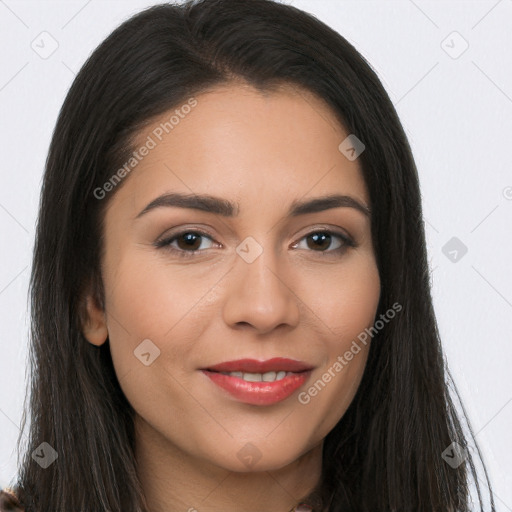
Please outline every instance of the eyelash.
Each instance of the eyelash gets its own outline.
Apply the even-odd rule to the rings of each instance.
[[[185,234],[189,234],[198,235],[213,240],[208,234],[200,230],[185,230],[173,235],[172,237],[160,240],[154,244],[157,249],[161,249],[175,254],[179,257],[189,258],[194,256],[199,253],[208,249],[199,250],[197,249],[188,251],[174,248],[170,244]],[[335,257],[340,256],[349,248],[357,247],[356,242],[343,233],[324,229],[318,229],[303,236],[295,245],[306,238],[316,234],[325,234],[341,238],[342,244],[338,249],[323,251],[310,251]]]

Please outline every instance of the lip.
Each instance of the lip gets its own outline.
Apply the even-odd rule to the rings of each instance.
[[[251,405],[269,405],[277,403],[286,399],[306,382],[312,373],[313,367],[302,362],[286,358],[275,358],[264,361],[260,361],[252,359],[243,359],[221,363],[201,370],[214,384],[226,391],[237,400]],[[279,381],[269,382],[248,382],[241,378],[227,375],[219,372],[231,372],[238,371],[245,373],[265,373],[271,371],[280,371],[293,372]]]
[[[214,384],[231,394],[237,400],[248,404],[257,405],[271,405],[286,399],[306,382],[310,377],[312,370],[291,374],[278,381],[270,382],[249,382],[237,377],[226,375],[222,373],[205,370],[201,370]]]
[[[223,372],[240,371],[250,373],[263,373],[271,371],[280,371],[293,372],[297,373],[312,370],[313,366],[307,364],[301,361],[294,360],[287,358],[278,357],[263,361],[252,359],[241,359],[224,362],[201,369],[218,372]]]

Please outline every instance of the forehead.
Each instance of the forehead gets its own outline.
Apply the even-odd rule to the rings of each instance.
[[[239,84],[219,87],[185,100],[179,105],[153,120],[136,135],[134,150],[150,147],[138,161],[123,185],[113,198],[113,202],[128,204],[133,218],[146,204],[159,194],[176,191],[191,194],[207,194],[228,198],[240,205],[240,214],[276,207],[288,208],[290,203],[303,197],[336,193],[349,194],[368,204],[367,192],[358,162],[348,160],[339,149],[341,142],[349,135],[325,102],[308,91],[291,86],[285,86],[275,91],[263,93],[249,86]]]

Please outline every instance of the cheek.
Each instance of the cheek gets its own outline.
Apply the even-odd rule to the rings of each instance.
[[[146,373],[140,371],[142,366],[139,352],[146,346],[150,354],[150,360],[154,359],[159,363],[150,366],[152,379],[156,379],[156,368],[162,366],[178,374],[184,370],[189,360],[188,354],[194,350],[194,341],[200,338],[208,323],[205,310],[215,294],[215,286],[222,277],[222,272],[218,269],[206,266],[193,272],[186,272],[178,267],[166,264],[163,256],[152,254],[148,256],[147,250],[126,250],[122,256],[114,255],[107,262],[105,270],[106,308],[110,345],[113,362],[119,381],[130,372],[130,380],[137,376],[146,379]]]
[[[109,267],[115,271],[107,269],[105,283],[107,294],[107,313],[111,313],[112,327],[117,329],[121,323],[125,333],[137,338],[148,338],[162,339],[170,335],[172,330],[178,327],[178,323],[194,312],[194,307],[198,305],[218,279],[213,271],[200,275],[184,272],[178,267],[165,264],[165,260],[153,254],[149,256],[142,251],[126,251],[126,255]]]
[[[311,296],[312,311],[320,319],[319,323],[324,327],[323,348],[325,356],[324,363],[298,399],[308,413],[319,418],[318,431],[320,438],[328,434],[344,414],[356,393],[363,375],[369,351],[371,338],[364,331],[373,326],[380,296],[380,279],[373,256],[352,261],[328,279],[317,280],[317,289],[313,288],[311,284],[306,282],[304,290],[317,290]],[[322,293],[318,293],[318,285],[322,285]]]
[[[183,390],[187,387],[187,355],[193,346],[192,340],[199,336],[201,328],[197,321],[197,304],[205,293],[206,282],[203,286],[191,286],[184,275],[165,265],[157,264],[148,257],[134,251],[119,259],[105,272],[106,306],[110,348],[113,364],[120,385],[131,406],[143,417],[158,419],[172,413],[166,407],[171,397],[173,415],[180,410],[184,415],[191,400]]]
[[[380,297],[380,278],[374,259],[370,255],[366,258],[354,258],[333,271],[320,275],[305,276],[302,280],[304,293],[308,296],[307,301],[314,315],[316,315],[329,337],[331,345],[342,349],[347,341],[350,346],[350,340],[373,324]]]

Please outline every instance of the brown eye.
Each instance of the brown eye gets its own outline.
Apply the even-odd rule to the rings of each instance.
[[[192,256],[196,253],[198,253],[210,248],[213,244],[213,240],[207,234],[196,231],[183,231],[168,238],[155,242],[155,246],[158,248],[162,248],[171,252],[174,252],[181,256]],[[203,241],[206,240],[210,241],[210,245],[204,246]]]
[[[329,231],[316,231],[307,235],[301,239],[301,241],[293,246],[300,249],[307,249],[315,252],[324,253],[331,253],[336,254],[345,250],[349,247],[354,247],[355,243],[347,236],[341,233],[336,233]],[[306,241],[305,247],[301,246],[302,240]]]
[[[178,235],[180,236],[175,237],[179,249],[186,250],[197,250],[200,248],[202,235],[197,233],[192,232],[189,232]]]
[[[327,233],[323,232],[321,233],[315,233],[307,236],[306,238],[308,241],[308,247],[314,250],[324,250],[328,249],[331,245],[332,241],[332,236]]]

